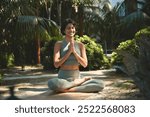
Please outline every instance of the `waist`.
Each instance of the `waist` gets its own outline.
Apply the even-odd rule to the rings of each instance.
[[[79,70],[79,66],[77,65],[64,65],[59,68],[62,70]]]

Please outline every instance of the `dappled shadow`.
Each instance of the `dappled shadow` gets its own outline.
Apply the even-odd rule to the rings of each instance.
[[[106,84],[104,90],[98,93],[86,93],[74,92],[70,93],[70,92],[65,93],[53,94],[48,92],[48,90],[47,81],[52,77],[57,77],[56,74],[50,74],[50,72],[46,72],[38,70],[32,71],[25,71],[27,74],[24,76],[36,76],[33,78],[27,78],[17,79],[12,82],[13,85],[16,85],[17,90],[16,91],[16,95],[22,99],[27,100],[89,100],[93,99],[96,100],[100,100],[105,99],[103,100],[115,99],[117,100],[122,99],[126,100],[139,99],[145,99],[136,87],[132,85],[132,87],[129,82],[126,82],[126,80],[132,80],[125,74],[116,72],[114,69],[105,70],[85,71],[81,71],[81,77],[91,77],[95,79],[102,79]],[[6,83],[10,84],[11,83],[9,79]],[[36,77],[37,75],[38,77],[38,78]],[[51,76],[46,76],[49,75]]]
[[[18,88],[19,91],[39,91],[37,92],[42,91],[42,92],[48,90],[48,88]]]
[[[25,98],[25,100],[83,100],[90,96],[94,96],[92,95],[97,93],[85,93],[75,92],[61,93],[55,93],[49,94],[48,90],[47,92],[42,93],[38,95],[32,96]]]

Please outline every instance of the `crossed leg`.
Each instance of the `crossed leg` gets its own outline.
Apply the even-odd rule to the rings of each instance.
[[[69,82],[71,81],[64,80],[66,79],[52,78],[54,79],[50,79],[48,82],[48,85],[50,89],[56,92],[97,92],[101,91],[104,87],[104,82],[102,80],[96,79],[86,78],[78,79],[74,79],[76,80]]]

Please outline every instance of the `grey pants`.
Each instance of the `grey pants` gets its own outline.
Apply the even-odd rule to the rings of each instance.
[[[104,82],[102,80],[98,79],[91,79],[86,81],[79,86],[76,86],[74,87],[73,79],[78,78],[80,78],[80,74],[79,70],[69,71],[71,70],[60,70],[58,74],[58,78],[53,78],[48,81],[48,88],[49,86],[50,90],[57,91],[65,89],[69,89],[71,88],[77,92],[96,92],[101,91],[104,87]]]

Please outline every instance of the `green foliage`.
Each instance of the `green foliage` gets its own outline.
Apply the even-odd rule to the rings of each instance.
[[[0,55],[0,68],[6,68],[14,65],[14,55],[12,54],[7,53],[5,52],[6,53],[1,52]]]
[[[123,57],[122,52],[125,51],[129,53],[134,57],[138,59],[139,55],[139,44],[140,46],[139,42],[140,42],[139,40],[144,38],[145,40],[145,38],[149,39],[150,37],[150,27],[148,27],[143,29],[142,29],[138,31],[135,35],[134,39],[125,41],[126,42],[121,42],[117,49],[112,53],[111,61],[111,65],[117,66],[122,69],[123,68],[125,67],[123,61]]]
[[[53,64],[53,55],[54,53],[53,52],[55,43],[58,41],[61,41],[62,40],[62,36],[58,36],[56,37],[52,37],[52,39],[45,43],[44,47],[41,48],[41,62],[44,67],[44,69],[48,70],[51,69],[49,70],[54,70],[55,68]]]
[[[2,72],[0,68],[0,82],[1,84],[3,77],[3,73],[4,75],[3,70]]]
[[[14,38],[12,39],[13,51],[15,58],[15,64],[18,65],[32,64],[36,64],[37,62],[37,42],[38,38],[40,41],[41,45],[41,47],[43,43],[50,40],[52,36],[60,35],[60,31],[58,26],[57,25],[54,21],[39,17],[33,16],[18,16],[16,21],[15,19],[14,21],[14,25],[15,29],[13,31],[12,29],[13,36]]]
[[[135,34],[135,38],[136,40],[141,39],[142,36],[150,38],[150,27],[148,27],[143,29],[142,29]]]
[[[118,47],[115,52],[112,53],[111,62],[112,65],[122,65],[123,63],[122,58],[123,60],[123,56],[120,54],[118,54],[122,51],[126,51],[133,55],[133,56],[138,57],[138,46],[136,44],[135,39],[131,40],[128,40],[124,42],[121,42],[119,46]]]
[[[103,50],[100,44],[96,44],[94,39],[91,38],[85,35],[82,37],[76,36],[76,40],[83,43],[84,45],[85,43],[85,46],[87,54],[88,60],[88,64],[89,64],[87,68],[85,69],[82,67],[81,66],[81,70],[86,70],[99,69],[103,67],[105,68],[109,66],[108,64],[109,62],[108,60],[103,53]],[[56,41],[58,41],[62,40],[62,37],[53,37],[52,40],[51,40],[45,44],[45,45],[42,49],[42,63],[44,67],[44,69],[47,69],[54,70],[55,68],[53,64],[53,55],[54,43],[55,45]]]
[[[0,72],[0,84],[2,81],[2,74]]]
[[[94,3],[93,2],[93,0],[72,0],[72,3],[76,5],[76,4],[80,5],[81,4],[86,5]]]
[[[96,43],[95,41],[96,40],[85,35],[83,35],[83,37],[76,36],[76,40],[83,43],[85,45],[88,61],[88,70],[97,69],[101,69],[103,66],[103,68],[107,68],[109,66],[109,62],[105,55],[104,56],[103,50],[101,45]],[[83,69],[82,67],[81,69]]]

